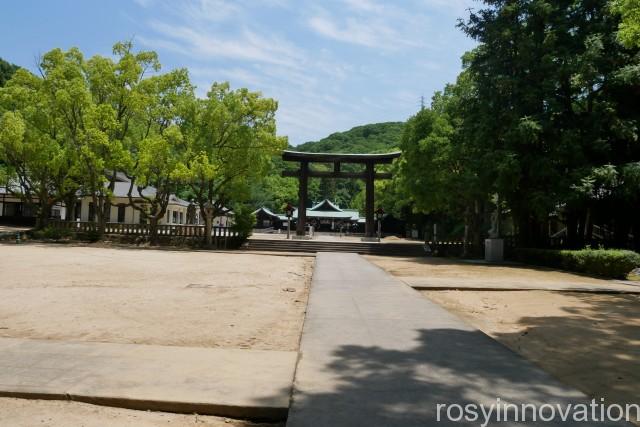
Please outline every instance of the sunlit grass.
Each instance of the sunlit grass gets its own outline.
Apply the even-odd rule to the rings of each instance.
[[[640,282],[640,274],[631,273],[627,276],[627,280],[632,281],[636,281]]]

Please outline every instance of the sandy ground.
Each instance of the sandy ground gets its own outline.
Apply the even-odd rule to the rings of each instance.
[[[282,427],[284,424],[257,424],[245,421],[210,416],[174,414],[155,412],[138,411],[116,408],[98,406],[77,402],[14,399],[10,398],[0,398],[0,426],[23,427],[32,427],[36,426],[51,427],[71,426],[76,427],[103,427],[107,426],[120,427],[149,427],[164,426],[187,427],[246,427],[255,426]]]
[[[479,291],[422,291],[426,296],[538,365],[565,383],[574,386],[593,398],[603,397],[609,403],[640,403],[640,295],[613,295],[535,291],[499,291],[495,292]]]
[[[222,347],[273,350],[297,350],[306,304],[313,263],[312,258],[205,252],[84,247],[66,245],[22,244],[0,244],[0,337],[26,338],[209,347]]]
[[[534,281],[542,286],[546,283],[550,284],[561,283],[578,283],[583,284],[606,285],[611,281],[539,267],[524,266],[516,265],[512,266],[476,264],[444,258],[430,258],[365,256],[368,260],[381,267],[393,275],[399,277],[424,277],[435,281],[448,280],[453,284],[467,283],[472,284],[480,283],[507,284],[515,286],[519,284],[530,284]]]

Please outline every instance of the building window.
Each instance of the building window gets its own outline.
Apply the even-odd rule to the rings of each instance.
[[[179,215],[179,223],[181,224],[185,223],[183,222],[184,220],[184,216],[183,212],[180,212]]]
[[[173,211],[173,223],[178,223],[178,213],[177,211]]]
[[[118,204],[117,217],[117,222],[120,223],[124,223],[125,221],[126,205],[120,204],[119,206]]]
[[[95,221],[95,206],[93,202],[89,202],[89,208],[88,221]]]

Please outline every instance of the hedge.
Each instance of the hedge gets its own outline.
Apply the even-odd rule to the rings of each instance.
[[[628,274],[636,268],[640,267],[640,254],[629,250],[607,249],[557,250],[539,249],[521,248],[516,250],[516,256],[519,261],[532,264],[557,268],[599,276],[621,279],[626,279]]]

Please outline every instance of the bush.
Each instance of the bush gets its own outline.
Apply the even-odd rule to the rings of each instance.
[[[33,231],[33,235],[36,239],[59,240],[71,237],[72,234],[69,230],[48,226],[40,230]]]
[[[86,239],[90,242],[96,242],[100,240],[102,236],[101,235],[97,230],[89,230],[86,234]]]
[[[246,240],[251,234],[254,226],[256,223],[256,218],[254,214],[252,209],[248,206],[244,205],[237,205],[234,209],[233,225],[231,227],[232,230],[238,232],[242,241]]]
[[[557,268],[594,275],[620,279],[626,279],[628,274],[636,268],[640,267],[640,254],[629,250],[607,249],[559,250],[536,249],[522,248],[516,250],[517,259],[522,262],[539,265]]]

